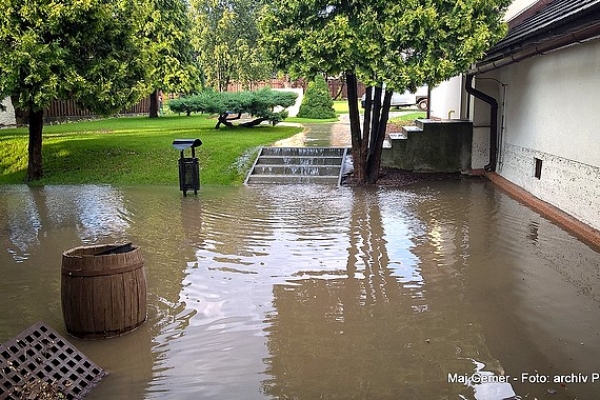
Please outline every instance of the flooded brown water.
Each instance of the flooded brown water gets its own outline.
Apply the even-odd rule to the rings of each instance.
[[[88,399],[493,399],[511,398],[600,399],[600,254],[481,179],[446,182],[425,182],[402,188],[362,188],[310,186],[203,187],[197,196],[182,197],[175,187],[50,186],[39,188],[0,186],[0,343],[9,339],[40,319],[66,336],[60,305],[61,252],[80,245],[132,241],[143,249],[148,285],[148,321],[137,330],[120,338],[96,341],[69,340],[110,374],[89,394]]]

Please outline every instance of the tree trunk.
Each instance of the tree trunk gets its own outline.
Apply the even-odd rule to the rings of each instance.
[[[369,138],[372,125],[373,97],[373,87],[370,86],[366,88],[363,122],[363,137],[365,138]],[[368,154],[368,149],[369,141],[366,139],[361,143],[361,152],[363,155],[363,167],[366,173],[366,162]]]
[[[379,130],[380,119],[381,115],[382,101],[382,94],[383,90],[381,86],[377,86],[374,91],[373,100],[372,112],[371,119],[371,127],[369,133],[369,153],[372,153],[374,147],[377,139],[377,134]]]
[[[348,95],[348,100],[351,136],[352,144],[352,150],[354,169],[354,178],[357,183],[365,183],[365,167],[366,155],[363,150],[363,138],[361,137],[360,116],[358,105],[357,82],[356,77],[352,71],[346,71],[346,80]]]
[[[29,182],[41,179],[43,175],[42,160],[42,143],[43,121],[43,110],[33,111],[30,107],[29,112],[29,130],[28,159],[28,167],[26,177],[26,181]]]
[[[233,127],[233,125],[232,123],[228,121],[228,115],[230,115],[226,112],[219,115],[217,125],[216,123],[215,129],[219,129],[221,124],[222,124],[228,127]]]
[[[333,99],[335,100],[339,100],[341,98],[345,84],[345,82],[341,80],[339,89],[337,93],[334,97]]]
[[[149,118],[157,118],[159,115],[159,106],[160,108],[159,100],[159,96],[158,89],[155,89],[150,95],[150,101]]]
[[[237,117],[233,117],[229,118],[229,113],[227,112],[223,112],[223,113],[219,115],[217,125],[216,123],[215,129],[219,129],[221,124],[222,124],[228,127],[234,127],[234,125],[230,122],[229,121],[233,120],[237,120],[241,119],[242,112],[238,113]]]
[[[372,137],[366,169],[366,181],[370,184],[375,184],[379,178],[379,176],[381,165],[381,159],[383,147],[383,143],[385,139],[387,124],[389,117],[389,112],[391,100],[393,93],[392,91],[386,91],[383,103],[378,113],[379,117],[376,129],[371,132]]]
[[[239,124],[238,125],[238,126],[243,127],[253,127],[259,125],[263,122],[268,120],[268,118],[264,117],[259,117],[261,118],[254,119],[254,120]]]

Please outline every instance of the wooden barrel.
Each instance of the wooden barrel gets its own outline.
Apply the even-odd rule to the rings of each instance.
[[[63,315],[67,332],[74,337],[85,339],[107,338],[120,336],[134,330],[146,320],[146,299],[147,289],[142,254],[139,247],[128,243],[123,245],[117,244],[84,246],[74,248],[63,253],[62,260],[61,296]]]

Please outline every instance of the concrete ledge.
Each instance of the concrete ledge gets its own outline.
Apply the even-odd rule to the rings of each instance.
[[[391,133],[387,134],[388,138],[384,139],[383,146],[384,149],[389,149],[393,148],[392,141],[397,140],[406,140],[407,138],[403,132],[394,132],[396,133]]]
[[[408,134],[409,133],[416,133],[423,132],[423,130],[422,128],[415,125],[408,125],[402,127],[402,132],[406,137]]]
[[[595,251],[600,251],[600,231],[599,231],[580,221],[554,206],[536,197],[517,185],[507,180],[494,172],[484,174],[484,176],[511,196],[560,226],[570,233],[594,248]]]
[[[382,154],[382,166],[396,168],[416,172],[466,172],[471,164],[472,126],[471,121],[453,121],[449,124],[445,121],[417,120],[417,126],[411,125],[402,127],[403,137],[389,135],[391,147],[386,142]]]
[[[404,133],[400,132],[396,132],[394,133],[389,133],[388,135],[391,140],[402,140],[407,139],[406,135]]]

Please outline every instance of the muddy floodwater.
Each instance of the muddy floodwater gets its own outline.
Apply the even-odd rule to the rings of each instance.
[[[83,353],[109,372],[87,399],[592,399],[600,399],[600,254],[481,178],[456,181],[424,182],[401,188],[361,188],[318,186],[203,187],[197,196],[182,197],[176,187],[50,186],[0,186],[0,342],[4,342],[40,319],[66,337],[60,298],[61,253],[80,245],[131,241],[143,250],[148,288],[148,319],[140,328],[120,338],[92,341],[68,339]]]

